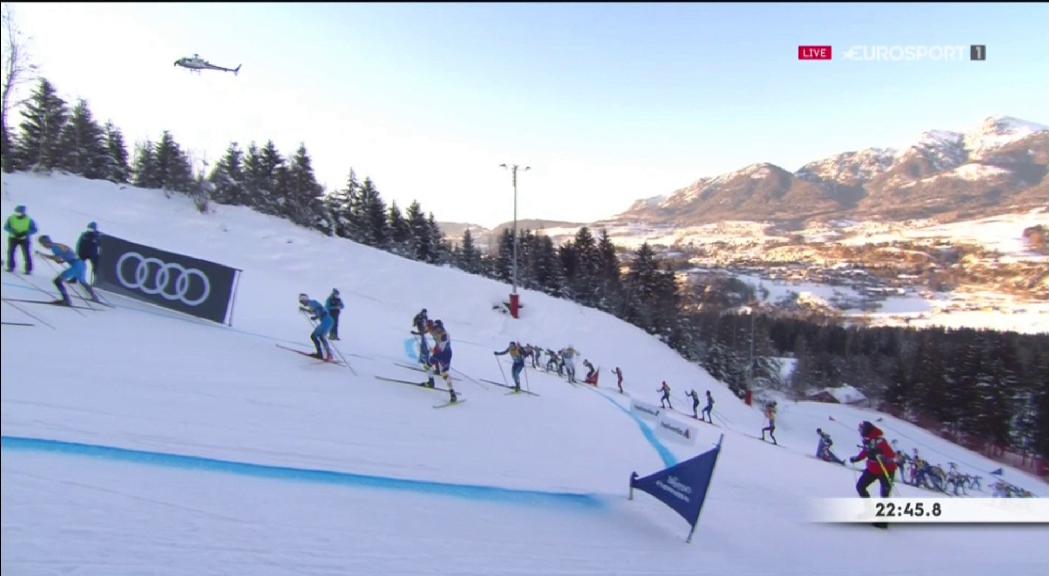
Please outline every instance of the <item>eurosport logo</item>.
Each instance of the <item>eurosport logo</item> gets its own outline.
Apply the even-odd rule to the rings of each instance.
[[[880,62],[916,62],[921,61],[944,62],[958,62],[977,58],[966,58],[970,55],[970,47],[961,45],[854,45],[841,52],[842,60]]]
[[[126,252],[116,263],[116,275],[120,284],[129,289],[138,290],[149,295],[159,295],[169,301],[178,301],[188,306],[197,306],[207,300],[210,295],[210,283],[206,274],[195,268],[186,268],[176,263],[167,263],[157,258],[145,257],[136,252]],[[133,279],[129,281],[125,274],[125,263],[132,260],[137,260]],[[188,298],[198,292],[193,289],[199,286],[199,296]],[[172,274],[177,274],[172,286]],[[193,278],[199,278],[199,282],[193,283]]]

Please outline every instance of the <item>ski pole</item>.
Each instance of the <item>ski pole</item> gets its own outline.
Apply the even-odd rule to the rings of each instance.
[[[493,357],[496,362],[499,368],[501,375],[505,385],[509,386],[508,382],[505,375],[505,372],[502,367],[501,363],[497,357]]]
[[[890,487],[890,495],[895,488],[895,485],[892,476],[889,475],[885,466],[881,458],[881,454],[876,454],[875,457],[876,461],[878,462],[884,476],[888,482]],[[896,496],[899,497],[898,490]]]
[[[22,276],[17,274],[13,274],[15,277],[30,287],[44,294],[48,297],[53,299],[53,295],[50,293],[30,282]]]
[[[530,391],[530,387],[528,375],[528,370],[526,365],[523,371],[525,375],[526,385],[526,390]]]
[[[351,372],[355,377],[357,374],[356,372],[340,350],[332,343],[328,340],[326,335],[322,335],[329,348],[334,351],[339,358]],[[299,309],[305,319],[312,327],[316,328],[319,323],[309,316],[305,310]]]
[[[15,277],[32,288],[39,291],[44,294],[49,298],[54,298],[54,295],[50,293],[29,281],[21,276],[16,274]],[[70,306],[70,308],[80,315],[85,316],[83,312],[77,308]],[[41,253],[37,250],[37,254],[44,256],[46,261],[48,259],[45,254]]]
[[[56,329],[53,325],[47,322],[41,318],[29,312],[23,308],[17,305],[10,301],[5,298],[3,302],[11,306],[17,310],[49,327],[54,330]]]
[[[848,429],[850,428],[843,423],[837,420],[831,415],[832,416],[828,416],[829,420],[836,423],[844,428]]]
[[[459,370],[454,368],[450,368],[450,371],[458,374],[462,376],[481,387],[483,389],[488,390],[489,388],[484,383],[479,381],[475,379],[469,375]]]

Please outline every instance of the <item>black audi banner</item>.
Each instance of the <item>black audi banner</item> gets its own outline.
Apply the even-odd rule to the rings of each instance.
[[[96,280],[97,287],[188,314],[221,323],[231,323],[232,307],[239,270],[215,263],[135,243],[111,235],[101,235],[101,261]]]

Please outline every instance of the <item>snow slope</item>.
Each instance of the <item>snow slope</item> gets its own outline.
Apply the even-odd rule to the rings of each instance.
[[[4,303],[4,322],[36,322],[37,327],[3,326],[0,407],[2,434],[2,574],[760,574],[1045,574],[1049,564],[1046,526],[898,526],[885,533],[865,527],[807,523],[808,498],[852,495],[857,471],[813,460],[817,425],[834,434],[842,456],[856,442],[855,423],[882,416],[853,407],[781,402],[776,447],[751,437],[765,424],[759,411],[736,400],[724,386],[644,332],[601,312],[525,290],[520,321],[491,310],[509,292],[506,285],[446,268],[417,263],[340,239],[330,238],[242,208],[219,206],[203,216],[183,197],[69,176],[3,175],[2,214],[24,203],[44,233],[70,245],[90,219],[117,236],[243,269],[232,327],[216,326],[111,294],[117,309],[84,312],[19,303],[53,330]],[[646,474],[709,449],[723,432],[724,446],[694,542],[685,545],[686,523],[646,493],[626,501],[629,473]],[[405,360],[410,319],[423,306],[450,329],[462,406],[433,411],[442,395],[372,377],[420,378],[394,363]],[[507,390],[466,377],[502,380],[494,351],[512,338],[553,348],[572,344],[603,370],[601,389],[574,385],[529,369],[526,385],[541,396],[505,396]],[[639,399],[658,403],[657,383],[667,379],[681,408],[688,388],[710,389],[717,400],[715,427],[695,422],[696,444],[676,444],[631,415],[608,370],[621,365],[627,390]],[[321,299],[338,286],[346,303],[338,345],[357,373],[278,350],[275,342],[306,347],[309,328],[296,310],[299,291]],[[882,425],[906,450],[914,446],[983,476],[1000,465],[886,416]],[[4,298],[44,298],[54,271],[40,258],[31,277],[2,273]],[[1009,468],[1006,479],[1045,497],[1049,486]],[[903,496],[930,495],[901,485]],[[876,563],[871,545],[892,561]]]

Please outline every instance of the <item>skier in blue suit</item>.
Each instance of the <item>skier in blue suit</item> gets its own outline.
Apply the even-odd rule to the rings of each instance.
[[[41,255],[56,262],[68,264],[69,268],[63,270],[53,281],[63,298],[55,302],[68,306],[72,305],[64,284],[66,282],[79,282],[88,293],[93,301],[100,302],[86,278],[86,265],[84,261],[77,257],[76,253],[68,246],[64,244],[53,242],[48,235],[43,235],[38,239],[41,245],[52,252],[52,256],[41,253]]]
[[[316,348],[316,353],[312,355],[315,358],[330,361],[333,357],[327,337],[333,325],[333,319],[325,306],[315,300],[310,299],[307,294],[303,293],[299,295],[300,311],[311,313],[311,320],[318,321],[310,337]]]

